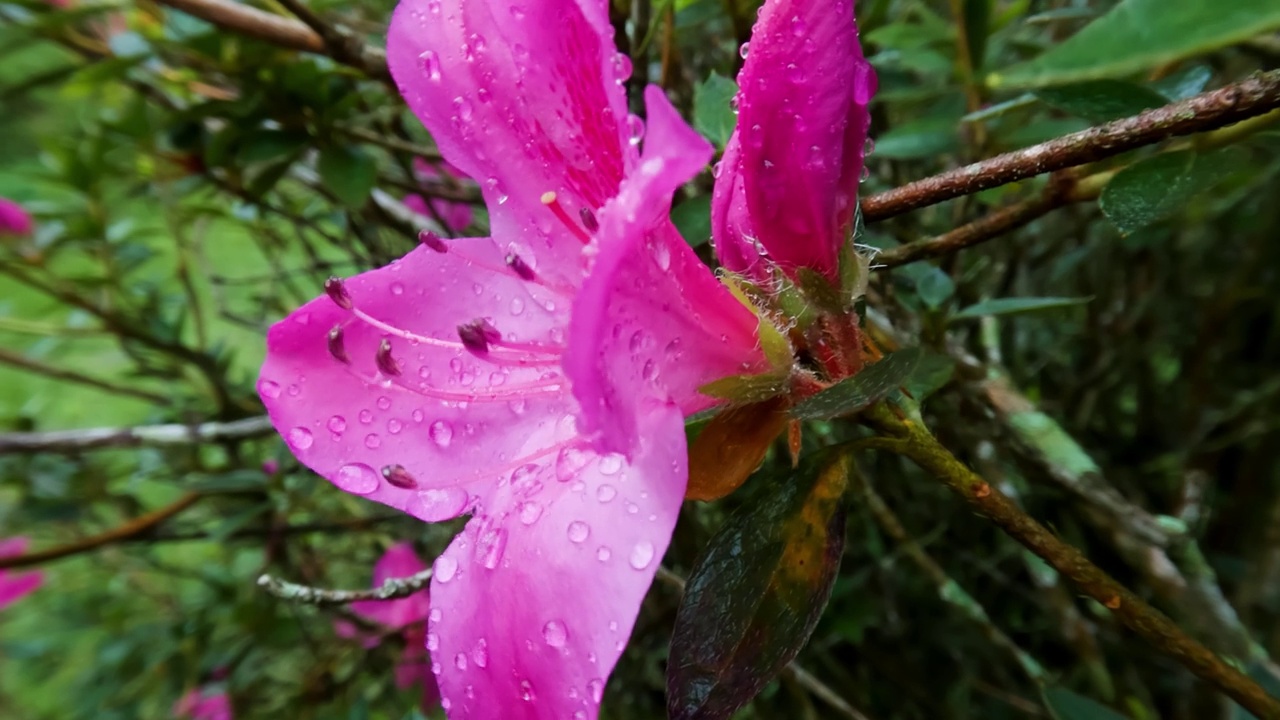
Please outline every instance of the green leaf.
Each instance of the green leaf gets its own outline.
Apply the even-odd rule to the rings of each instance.
[[[990,315],[1003,315],[1069,307],[1086,303],[1092,300],[1092,297],[1010,297],[984,300],[964,308],[952,316],[951,320],[978,318]]]
[[[989,84],[1001,87],[1035,87],[1111,77],[1120,77],[1241,42],[1255,36],[1280,28],[1280,4],[1272,0],[1235,0],[1214,4],[1201,0],[1123,0],[1109,12],[1033,60],[989,76]]]
[[[879,159],[896,159],[900,160],[929,158],[954,151],[958,144],[957,130],[959,126],[958,118],[939,118],[904,123],[880,135],[876,140],[874,156]]]
[[[1128,234],[1172,215],[1183,208],[1191,197],[1214,186],[1238,166],[1239,148],[1225,148],[1207,153],[1196,153],[1192,151],[1166,152],[1140,161],[1116,174],[1103,189],[1099,202],[1104,213],[1122,233]]]
[[[699,392],[705,395],[728,400],[737,403],[757,403],[777,396],[786,391],[788,376],[784,370],[752,375],[735,375],[719,379],[698,388]]]
[[[1043,700],[1054,720],[1127,720],[1124,716],[1088,698],[1061,687],[1046,687],[1043,691]]]
[[[828,419],[852,413],[865,408],[887,396],[911,377],[923,355],[921,348],[908,348],[887,355],[877,362],[868,366],[856,374],[802,401],[792,408],[791,413],[794,417],[805,420],[815,420]]]
[[[1162,106],[1170,102],[1166,97],[1155,91],[1137,84],[1114,80],[1095,80],[1041,89],[1035,93],[1042,101],[1065,112],[1097,123],[1101,123],[1138,114],[1146,110]]]
[[[671,219],[679,231],[681,235],[690,246],[696,248],[707,243],[711,237],[710,210],[711,195],[707,194],[694,198],[681,203],[672,210]]]
[[[811,634],[830,595],[843,550],[845,517],[842,499],[848,476],[848,457],[822,452],[809,455],[799,468],[780,471],[727,520],[696,562],[675,621],[667,676],[668,712],[671,720],[717,720],[728,717],[746,704],[796,656]]]
[[[985,58],[987,41],[990,33],[990,23],[993,0],[964,0],[963,10],[964,24],[964,30],[974,70],[976,71],[982,68]]]
[[[279,161],[299,153],[308,144],[308,136],[304,134],[277,130],[262,130],[246,134],[241,141],[237,156],[238,162],[245,165]]]
[[[915,401],[922,404],[927,397],[943,387],[950,381],[955,369],[955,361],[946,355],[934,352],[924,352],[914,370],[907,378],[903,385]]]
[[[360,148],[353,146],[329,146],[321,150],[317,167],[323,183],[346,207],[357,208],[364,204],[375,184],[377,168],[373,158]]]
[[[693,109],[693,124],[698,131],[713,142],[719,148],[723,148],[734,130],[737,118],[732,107],[732,101],[738,90],[736,83],[732,80],[712,72],[704,82],[694,88]]]
[[[955,283],[948,274],[935,266],[924,264],[926,270],[917,275],[915,282],[916,291],[922,301],[928,308],[936,310],[952,297],[955,291]]]

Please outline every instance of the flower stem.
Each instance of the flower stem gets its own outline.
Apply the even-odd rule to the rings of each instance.
[[[1071,581],[1078,589],[1110,610],[1127,627],[1157,649],[1177,660],[1197,676],[1221,690],[1258,718],[1280,719],[1280,702],[1266,693],[1255,681],[1225,662],[1205,646],[1192,638],[1164,614],[1149,605],[1091,562],[1077,549],[1063,541],[1026,513],[1015,503],[967,467],[943,446],[919,423],[898,416],[890,407],[882,403],[864,412],[864,418],[880,432],[896,440],[892,447],[893,451],[908,458],[943,482],[981,513]]]

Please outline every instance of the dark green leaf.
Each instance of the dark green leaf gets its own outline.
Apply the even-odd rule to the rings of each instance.
[[[841,499],[848,477],[848,458],[827,452],[811,454],[796,470],[784,469],[726,521],[699,558],[691,574],[676,621],[671,644],[667,681],[669,717],[673,720],[717,720],[728,717],[747,703],[793,659],[808,639],[828,600],[843,549],[845,513]]]
[[[300,152],[307,144],[308,138],[305,134],[276,130],[259,130],[243,136],[237,156],[239,162],[246,165],[259,163],[279,161]]]
[[[1137,84],[1114,80],[1094,80],[1038,90],[1036,94],[1042,101],[1065,112],[1098,123],[1106,122],[1120,118],[1135,115],[1147,110],[1168,104],[1169,100],[1158,92]]]
[[[964,29],[973,67],[975,72],[984,66],[987,41],[990,33],[990,27],[992,0],[964,0]]]
[[[711,237],[710,210],[711,195],[707,194],[688,200],[675,207],[672,211],[671,218],[682,236],[689,245],[696,248],[707,243]]]
[[[1101,209],[1120,231],[1127,234],[1172,215],[1183,208],[1191,197],[1214,186],[1228,175],[1238,164],[1240,153],[1238,148],[1226,148],[1215,152],[1199,154],[1192,151],[1167,152],[1143,160],[1117,173],[1104,188],[1099,201]]]
[[[317,168],[324,184],[344,205],[353,208],[363,206],[376,182],[377,168],[373,158],[360,148],[352,146],[328,146],[321,150]]]
[[[1233,0],[1223,3],[1213,3],[1200,0],[1123,0],[1109,12],[1035,59],[989,77],[990,85],[1005,87],[1035,87],[1111,77],[1120,77],[1241,42],[1257,35],[1280,28],[1280,4],[1272,0]]]
[[[991,315],[1003,315],[1069,307],[1089,302],[1092,297],[1011,297],[984,300],[964,308],[952,316],[952,320],[976,318]]]
[[[737,119],[732,107],[732,99],[739,89],[734,81],[713,72],[704,82],[694,88],[693,111],[693,124],[698,131],[709,139],[719,148],[723,148],[734,130]]]
[[[920,159],[954,151],[957,146],[958,119],[949,118],[914,121],[902,124],[881,135],[876,140],[874,157],[881,159]]]
[[[1088,698],[1061,687],[1048,687],[1043,690],[1043,700],[1054,720],[1127,720],[1124,716]]]
[[[877,362],[868,366],[856,374],[802,401],[792,408],[791,412],[794,417],[806,420],[828,419],[852,413],[867,407],[888,395],[904,383],[914,372],[924,352],[919,348],[908,348],[887,355]]]
[[[923,303],[930,309],[937,309],[953,296],[955,289],[955,283],[948,274],[935,266],[927,264],[922,264],[926,270],[918,275],[915,280],[916,291]]]
[[[947,384],[954,373],[955,363],[951,358],[945,355],[933,352],[924,352],[915,369],[904,382],[903,386],[917,403],[922,403],[930,395]]]

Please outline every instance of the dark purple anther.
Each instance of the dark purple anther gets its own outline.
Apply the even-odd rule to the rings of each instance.
[[[353,306],[352,300],[346,288],[345,283],[342,279],[335,276],[331,276],[325,281],[324,288],[326,293],[337,306],[345,310],[351,310]]]
[[[342,326],[336,324],[329,332],[327,338],[327,344],[328,350],[332,357],[342,363],[346,364],[350,364],[349,358],[346,351],[344,341],[344,332]]]
[[[414,489],[419,486],[416,480],[402,465],[396,464],[386,466],[381,469],[381,475],[388,483],[396,487],[404,489]]]
[[[403,372],[397,360],[393,357],[392,352],[391,344],[389,339],[383,338],[380,343],[375,358],[376,364],[380,372],[388,376],[399,376]]]
[[[440,235],[427,229],[419,231],[418,238],[420,243],[425,246],[438,253],[446,253],[448,250],[448,246]]]
[[[458,335],[464,347],[469,351],[482,357],[488,353],[490,339],[489,334],[479,321],[471,322],[457,326]]]
[[[522,279],[526,281],[531,281],[535,279],[536,275],[532,268],[521,258],[516,253],[510,253],[505,257],[506,264]]]
[[[594,233],[599,229],[599,224],[595,215],[590,208],[584,206],[580,210],[580,217],[584,226],[589,232]]]

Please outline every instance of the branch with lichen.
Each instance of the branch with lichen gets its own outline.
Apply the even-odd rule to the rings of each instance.
[[[245,440],[270,435],[274,430],[266,415],[227,422],[209,422],[193,424],[167,424],[144,426],[90,428],[60,431],[0,433],[0,453],[26,453],[60,451],[64,452],[108,448],[185,446],[204,443]]]
[[[389,600],[407,597],[427,587],[432,576],[432,568],[413,575],[401,578],[389,578],[376,588],[355,590],[325,589],[289,582],[264,573],[258,578],[257,585],[275,597],[294,602],[322,606],[332,606],[343,605],[358,601],[377,600]]]
[[[1102,604],[1124,625],[1158,650],[1176,660],[1197,676],[1218,688],[1254,715],[1265,720],[1280,720],[1280,703],[1240,670],[1226,663],[1208,648],[1190,636],[1171,620],[1097,567],[1077,549],[1063,541],[1026,513],[1015,503],[967,467],[938,442],[931,433],[918,422],[900,417],[890,406],[881,403],[864,412],[864,420],[893,442],[893,451],[910,459],[924,470],[940,480],[978,511],[1072,582],[1077,589]]]

